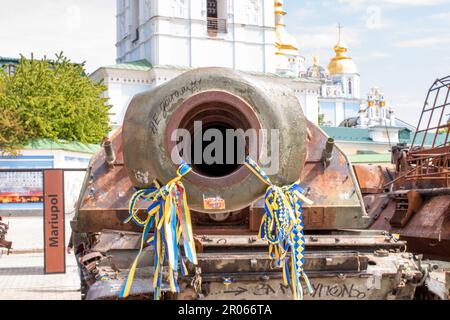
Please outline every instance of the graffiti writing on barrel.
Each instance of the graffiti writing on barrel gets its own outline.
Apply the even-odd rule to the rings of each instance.
[[[172,103],[176,99],[183,97],[187,93],[192,94],[199,91],[202,80],[193,80],[188,83],[180,88],[173,91],[167,95],[162,99],[158,109],[151,115],[150,123],[153,134],[157,134],[159,125],[161,121],[167,118],[168,114],[168,108]]]

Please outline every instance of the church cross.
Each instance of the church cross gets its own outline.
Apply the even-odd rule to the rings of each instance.
[[[341,23],[338,24],[339,36],[339,43],[341,41],[341,37],[343,26],[342,27]]]

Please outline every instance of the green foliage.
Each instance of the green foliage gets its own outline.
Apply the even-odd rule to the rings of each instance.
[[[319,126],[324,126],[325,115],[323,114],[319,114],[318,117],[318,122]]]
[[[0,150],[9,153],[22,146],[32,139],[47,138],[56,141],[63,140],[71,142],[75,141],[83,143],[100,143],[103,138],[110,131],[108,113],[109,107],[107,98],[102,97],[106,87],[102,84],[93,83],[85,74],[84,65],[74,64],[62,54],[56,55],[56,60],[51,61],[46,58],[42,60],[28,59],[22,56],[14,74],[10,75],[0,71]]]

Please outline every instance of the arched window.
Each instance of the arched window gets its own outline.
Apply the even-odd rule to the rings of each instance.
[[[348,91],[349,95],[352,95],[353,93],[353,84],[351,79],[349,79],[348,84]]]

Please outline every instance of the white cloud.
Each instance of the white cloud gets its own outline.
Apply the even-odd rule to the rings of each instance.
[[[20,53],[28,56],[33,52],[38,59],[46,55],[50,57],[61,51],[75,62],[82,62],[86,60],[88,72],[91,72],[102,65],[115,63],[115,1],[107,0],[98,0],[94,1],[86,0],[73,0],[65,1],[43,0],[37,1],[15,0],[8,1],[8,5],[3,5],[0,11],[0,30],[4,31],[1,38],[2,46],[0,55],[5,56],[18,57]]]
[[[345,13],[354,13],[358,12],[365,11],[366,16],[373,16],[377,14],[381,16],[384,11],[388,10],[403,9],[406,7],[420,7],[441,5],[446,3],[450,4],[450,0],[338,0],[338,3],[345,5],[336,7],[338,11]],[[379,21],[383,24],[374,24],[367,26],[371,29],[383,29],[388,26],[384,25],[385,21]],[[389,24],[393,24],[390,21]]]
[[[400,96],[391,103],[392,107],[395,109],[396,117],[414,126],[418,125],[418,120],[422,111],[424,102],[421,100],[412,100],[410,96],[406,97]]]
[[[400,5],[405,6],[431,6],[443,4],[445,3],[449,3],[449,0],[381,0],[381,2],[388,4]]]
[[[387,58],[392,56],[392,54],[384,52],[374,52],[369,54],[371,57],[378,58]]]
[[[431,6],[443,4],[450,3],[450,0],[337,0],[341,3],[347,3],[355,7],[365,6],[372,5],[382,5],[403,6]]]
[[[429,18],[433,20],[437,19],[437,20],[450,21],[450,12],[440,12],[442,13],[435,14],[428,17]]]
[[[300,42],[301,48],[311,50],[320,50],[325,49],[331,51],[335,45],[338,41],[338,31],[336,26],[322,26],[320,27],[313,27],[303,30],[298,30],[297,38]],[[350,49],[353,48],[358,47],[360,43],[360,30],[353,28],[345,28],[342,35],[343,41]]]
[[[393,57],[392,56],[392,54],[386,52],[378,51],[374,51],[376,52],[371,52],[367,53],[362,56],[354,56],[354,59],[360,61],[366,61],[384,59]]]
[[[430,37],[425,37],[413,39],[399,41],[394,44],[394,46],[402,48],[427,48],[435,46],[440,45],[450,44],[450,37],[438,36],[428,36]]]

